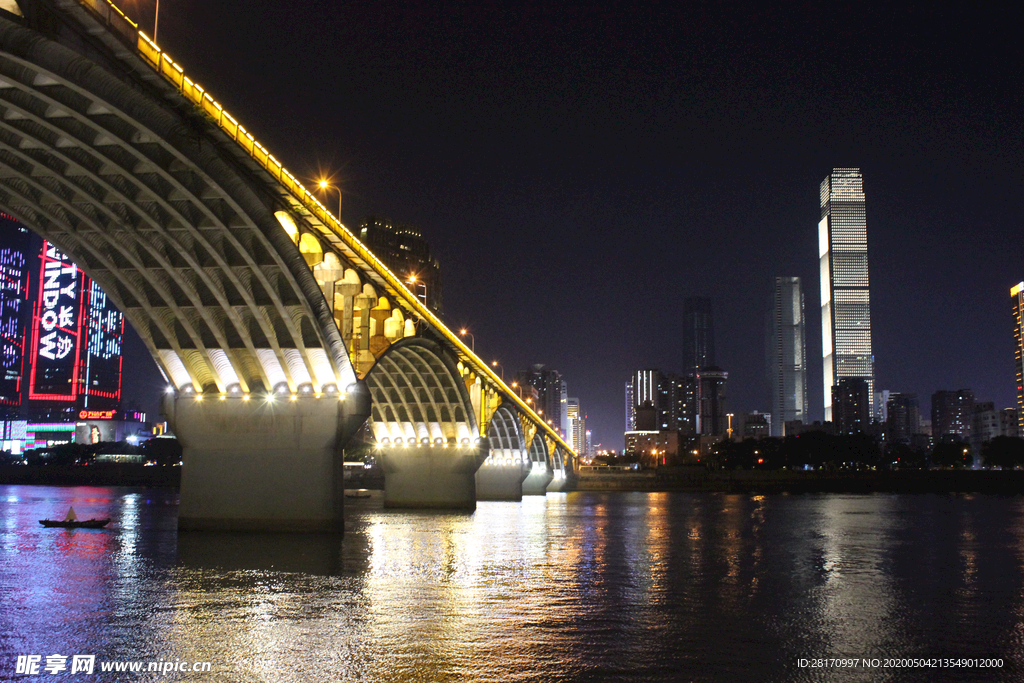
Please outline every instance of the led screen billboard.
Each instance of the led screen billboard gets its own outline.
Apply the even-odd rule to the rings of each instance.
[[[106,295],[93,280],[86,278],[88,293],[87,307],[88,313],[87,331],[83,356],[82,381],[83,406],[89,408],[104,406],[115,407],[120,398],[122,359],[123,314],[115,308]]]
[[[29,388],[29,400],[73,401],[78,397],[79,377],[79,350],[82,334],[82,294],[84,277],[70,258],[45,240],[42,247],[39,290],[35,301],[32,328],[32,341],[29,349],[32,359]]]
[[[9,412],[11,408],[17,409],[21,403],[22,370],[25,340],[25,317],[23,313],[26,305],[28,276],[26,253],[28,246],[28,231],[8,216],[0,214],[0,283],[0,405],[5,407],[4,412]]]

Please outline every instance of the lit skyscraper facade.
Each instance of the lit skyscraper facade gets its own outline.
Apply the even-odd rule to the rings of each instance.
[[[865,203],[862,174],[858,168],[836,168],[820,185],[821,216],[818,228],[819,240],[824,399],[825,421],[832,421],[832,389],[841,378],[862,378],[867,382],[869,397],[872,404],[869,414],[874,415],[874,361],[872,350]]]
[[[586,451],[585,435],[586,431],[585,424],[585,419],[580,410],[579,398],[567,398],[567,414],[568,428],[566,436],[569,446],[579,455],[584,455]]]
[[[800,277],[775,277],[772,304],[769,314],[769,332],[767,350],[767,365],[771,399],[771,435],[784,436],[784,423],[797,420],[806,423],[808,410],[805,335],[804,297]]]
[[[1015,376],[1018,406],[1017,411],[1020,433],[1024,434],[1024,280],[1011,288],[1011,295],[1013,302],[1015,363],[1016,372]]]
[[[636,408],[648,401],[655,410],[661,410],[659,388],[662,378],[661,372],[656,369],[636,370],[626,386],[626,431],[631,431],[636,428]]]
[[[12,219],[0,214],[0,416],[18,416],[22,402],[23,360],[26,328],[25,312],[29,271],[27,253],[29,240],[27,230]]]

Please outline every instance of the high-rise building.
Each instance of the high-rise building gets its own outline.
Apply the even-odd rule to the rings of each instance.
[[[431,257],[429,245],[423,238],[418,229],[412,226],[394,224],[386,218],[375,216],[367,216],[360,220],[359,238],[406,286],[422,303],[435,312],[442,313],[442,282],[439,262]]]
[[[771,399],[771,435],[784,436],[784,426],[786,422],[796,421],[807,422],[808,407],[806,361],[804,300],[800,277],[774,277],[774,288],[769,315],[769,331],[767,349],[767,365]]]
[[[832,388],[833,422],[836,433],[843,434],[857,434],[866,432],[871,420],[871,397],[867,382],[863,377],[845,377],[839,379],[838,383]]]
[[[1018,437],[1018,420],[1017,411],[1012,408],[997,410],[993,402],[976,402],[974,406],[973,422],[970,443],[974,453],[979,454],[985,442],[999,436]]]
[[[657,411],[661,410],[661,398],[659,390],[662,380],[662,373],[655,368],[635,371],[627,384],[626,393],[626,431],[631,431],[636,428],[636,408],[647,403]]]
[[[648,429],[679,431],[686,435],[695,434],[697,396],[696,375],[681,376],[652,369],[636,371],[625,386],[625,432]],[[640,426],[638,411],[643,411],[644,426]]]
[[[832,389],[843,377],[861,377],[867,382],[871,407],[868,415],[874,415],[874,361],[872,350],[865,203],[862,173],[856,168],[836,168],[820,185],[821,216],[818,228],[819,244],[825,421],[832,421]]]
[[[942,437],[954,436],[963,441],[970,441],[973,427],[973,417],[975,410],[975,403],[973,391],[966,389],[954,391],[939,390],[932,395],[932,436],[937,443]]]
[[[719,436],[725,434],[728,428],[725,404],[728,373],[714,365],[702,368],[698,375],[698,398],[699,408],[698,433],[703,436]]]
[[[1015,355],[1018,427],[1020,433],[1024,434],[1024,280],[1011,288],[1011,296],[1013,304],[1014,332],[1014,351]]]
[[[919,405],[917,395],[912,393],[890,392],[887,401],[886,440],[890,443],[910,444],[913,436],[921,432]]]
[[[558,371],[545,368],[544,364],[534,364],[528,370],[517,373],[513,381],[524,388],[530,387],[538,393],[535,408],[545,421],[550,420],[550,424],[556,429],[560,429],[562,422],[563,399],[566,387]]]
[[[571,397],[567,399],[566,406],[567,419],[568,427],[566,437],[569,446],[578,454],[582,455],[584,451],[585,443],[584,444],[585,421],[580,410],[579,399]]]
[[[26,322],[26,311],[29,268],[27,256],[29,241],[28,231],[21,225],[9,217],[0,215],[0,286],[0,414],[4,417],[17,417],[21,412]]]
[[[624,400],[625,411],[624,428],[625,432],[633,431],[635,427],[635,409],[636,405],[634,395],[634,382],[632,378],[625,383]]]
[[[711,299],[706,297],[688,297],[684,300],[683,321],[683,375],[696,375],[702,368],[715,365],[715,355],[714,332],[711,303]]]

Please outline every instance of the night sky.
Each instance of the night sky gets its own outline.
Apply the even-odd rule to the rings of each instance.
[[[644,366],[680,372],[682,299],[699,295],[713,298],[718,362],[729,374],[728,411],[768,410],[763,331],[772,275],[799,275],[805,280],[811,418],[822,419],[817,229],[820,181],[835,167],[861,167],[866,195],[877,388],[918,393],[925,416],[934,390],[968,388],[1000,408],[1015,404],[1009,287],[1024,278],[1022,87],[1021,7],[875,6],[865,3],[809,3],[784,10],[724,3],[562,4],[282,2],[163,0],[158,43],[297,176],[313,181],[323,169],[344,189],[343,220],[351,229],[368,213],[418,226],[442,264],[446,321],[472,330],[478,355],[501,363],[506,377],[534,362],[562,372],[570,395],[579,398],[596,443],[622,448],[624,381]],[[144,350],[127,359],[126,394],[152,410],[161,381]],[[152,3],[126,6],[150,33]]]

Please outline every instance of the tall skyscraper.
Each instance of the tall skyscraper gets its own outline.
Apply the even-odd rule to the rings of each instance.
[[[430,256],[429,244],[424,240],[419,230],[412,226],[392,224],[389,219],[368,215],[360,220],[359,238],[417,297],[425,306],[438,313],[443,312],[442,281],[439,262]]]
[[[580,410],[579,399],[571,397],[567,399],[567,416],[568,427],[566,435],[566,439],[570,447],[580,456],[584,453],[585,444],[584,439],[585,425],[585,421]]]
[[[832,421],[832,388],[842,378],[860,377],[866,381],[872,405],[869,414],[874,415],[874,361],[872,350],[865,203],[862,174],[858,168],[836,168],[822,182],[820,188],[821,219],[818,226],[819,242],[823,368],[825,421]]]
[[[769,314],[769,332],[767,350],[767,364],[771,397],[771,435],[784,436],[784,423],[797,420],[806,423],[808,410],[805,335],[804,297],[799,277],[775,277],[772,304]]]
[[[534,364],[530,369],[516,373],[514,381],[524,388],[530,387],[537,392],[537,398],[535,408],[543,419],[550,420],[551,425],[557,430],[561,429],[562,421],[562,412],[567,403],[566,386],[558,371],[545,368],[544,364]]]
[[[1017,406],[1018,426],[1020,433],[1024,434],[1024,280],[1011,288],[1011,296],[1013,303],[1014,331],[1014,342],[1016,373]]]
[[[702,368],[715,365],[715,353],[713,319],[711,305],[711,299],[706,297],[689,297],[684,300],[683,321],[683,375],[696,375]]]
[[[698,433],[704,436],[718,436],[726,433],[728,424],[725,406],[726,394],[726,384],[729,374],[717,366],[707,366],[701,370],[698,376],[698,402],[699,406]]]
[[[648,402],[657,411],[661,410],[661,398],[659,392],[659,387],[662,381],[662,373],[656,369],[636,370],[626,386],[626,431],[631,431],[636,428],[636,408]]]

